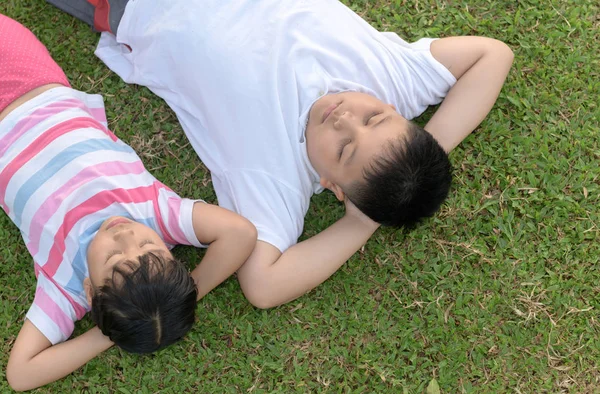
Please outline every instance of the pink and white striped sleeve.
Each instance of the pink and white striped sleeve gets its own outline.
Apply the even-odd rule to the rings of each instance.
[[[168,233],[168,236],[179,244],[186,245],[191,245],[197,247],[207,247],[207,245],[203,245],[197,238],[194,230],[192,217],[194,204],[197,202],[205,203],[201,200],[193,200],[179,197],[175,192],[166,187],[160,189],[158,198],[160,215],[162,216],[156,220],[163,222],[164,228]]]
[[[35,297],[26,317],[53,345],[67,340],[73,332],[76,319],[77,321],[76,311],[67,298],[57,287],[54,283],[50,280],[40,271],[38,275],[38,280]]]

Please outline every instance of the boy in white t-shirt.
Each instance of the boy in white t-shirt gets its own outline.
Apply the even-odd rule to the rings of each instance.
[[[402,226],[433,214],[445,199],[451,182],[451,168],[446,155],[484,119],[496,100],[514,58],[510,49],[500,41],[479,37],[454,37],[435,40],[425,38],[410,44],[392,33],[380,33],[338,0],[133,0],[103,0],[105,6],[74,12],[82,0],[48,0],[104,31],[95,54],[127,82],[147,86],[170,105],[199,156],[210,170],[219,204],[247,217],[258,229],[258,243],[253,253],[237,274],[246,297],[256,306],[265,308],[291,301],[324,281],[367,241],[380,224]],[[311,195],[327,188],[347,207],[345,216],[319,234],[298,244]],[[440,101],[445,100],[424,128],[409,121]]]

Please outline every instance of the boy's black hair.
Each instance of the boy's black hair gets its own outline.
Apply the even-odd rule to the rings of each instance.
[[[353,184],[346,193],[349,199],[365,214],[373,220],[383,225],[396,227],[413,226],[422,218],[432,216],[439,208],[448,195],[452,179],[452,168],[446,153],[432,135],[416,124],[409,121],[406,136],[390,143],[386,152],[373,161],[370,166],[363,171],[364,180]]]
[[[131,353],[150,353],[161,349],[175,342],[184,336],[192,326],[195,320],[197,288],[183,263],[154,253],[148,253],[139,257],[139,265],[130,261],[115,266],[112,276],[94,294],[92,300],[91,317],[105,335],[119,347]]]

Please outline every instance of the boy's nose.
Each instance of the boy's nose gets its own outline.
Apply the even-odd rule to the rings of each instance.
[[[337,114],[334,113],[337,119],[334,123],[334,126],[339,129],[347,128],[347,127],[352,125],[355,121],[355,117],[351,113],[347,111],[344,111]]]
[[[338,118],[334,124],[334,126],[337,130],[345,132],[351,134],[353,134],[361,132],[363,126],[356,116],[349,112],[343,112]]]

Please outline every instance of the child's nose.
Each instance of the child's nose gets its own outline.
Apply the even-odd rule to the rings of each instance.
[[[334,123],[334,127],[338,129],[345,129],[352,125],[352,124],[356,122],[354,121],[355,119],[353,115],[349,112],[348,111],[344,111],[339,114],[335,114],[337,118],[335,122]]]
[[[119,241],[127,240],[132,237],[134,233],[132,229],[123,229],[123,230],[116,232],[113,237],[114,240]]]

